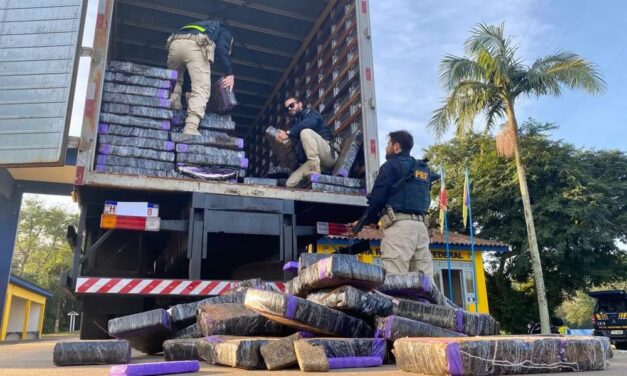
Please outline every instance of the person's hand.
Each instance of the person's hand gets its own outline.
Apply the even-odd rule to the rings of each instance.
[[[229,90],[232,90],[234,86],[234,75],[230,75],[224,77],[221,83],[221,87],[224,88],[229,88]]]
[[[282,142],[288,139],[288,136],[286,132],[282,130],[279,130],[276,136],[277,141]]]

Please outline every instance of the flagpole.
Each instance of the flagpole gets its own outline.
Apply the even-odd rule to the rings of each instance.
[[[454,301],[452,280],[451,269],[451,257],[449,243],[448,223],[447,218],[447,209],[443,211],[444,226],[445,236],[445,243],[446,249],[448,274],[449,292],[449,297],[451,301]],[[441,181],[444,186],[445,178],[444,171],[443,167],[441,167]]]
[[[469,228],[471,251],[472,273],[472,278],[475,295],[475,312],[478,312],[479,300],[479,294],[477,289],[476,272],[475,254],[474,243],[474,227],[472,218],[470,181],[468,171],[466,167],[465,174],[466,182],[467,186],[466,188],[467,192],[468,206]]]

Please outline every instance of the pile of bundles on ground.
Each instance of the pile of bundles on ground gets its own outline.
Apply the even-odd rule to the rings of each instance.
[[[288,283],[286,294],[271,290],[270,286],[259,280],[246,281],[226,295],[175,306],[168,310],[159,309],[109,320],[108,331],[116,340],[102,341],[60,342],[55,348],[54,361],[59,365],[102,363],[123,363],[113,367],[111,374],[119,375],[188,372],[199,367],[198,361],[239,368],[276,370],[297,367],[304,371],[326,371],[343,368],[375,367],[395,362],[400,370],[435,375],[480,375],[595,370],[604,369],[611,354],[607,337],[523,336],[498,336],[500,326],[490,315],[465,312],[452,304],[424,274],[417,273],[401,276],[386,275],[384,269],[376,265],[361,263],[351,256],[335,255],[321,259],[317,254],[303,254],[299,260],[297,276]],[[128,365],[131,347],[148,354],[164,353],[165,362]],[[144,369],[162,373],[140,373]]]

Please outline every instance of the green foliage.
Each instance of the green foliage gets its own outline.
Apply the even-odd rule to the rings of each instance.
[[[60,286],[60,274],[71,267],[73,253],[65,238],[67,226],[78,222],[78,215],[69,213],[64,207],[48,207],[38,198],[29,198],[24,200],[20,213],[19,222],[11,272],[35,283],[43,288],[53,292],[54,296],[47,301],[44,322],[44,332],[51,332],[54,328],[54,322],[59,308],[62,322],[66,319],[65,313],[74,308],[76,303],[72,294]]]
[[[577,291],[610,282],[625,280],[627,265],[626,251],[619,249],[618,242],[627,243],[627,217],[626,213],[627,193],[627,157],[624,152],[607,150],[580,150],[565,142],[550,140],[547,134],[556,126],[530,120],[521,125],[520,138],[526,168],[545,280],[550,311],[554,310],[564,299]],[[444,165],[449,202],[449,226],[451,230],[466,233],[461,220],[464,168],[468,167],[471,180],[472,212],[478,238],[498,239],[510,245],[512,251],[492,258],[487,262],[490,308],[505,329],[512,332],[520,332],[527,321],[537,321],[537,303],[533,298],[532,271],[522,204],[514,166],[510,159],[497,156],[494,138],[488,135],[472,133],[463,138],[455,138],[446,143],[430,147],[426,153],[433,166]],[[438,185],[431,194],[437,195]]]
[[[556,313],[563,318],[567,326],[571,328],[592,328],[592,323],[591,319],[594,309],[597,300],[591,297],[583,290],[578,290],[574,295],[567,297],[565,301],[556,309]],[[596,287],[592,288],[591,291],[612,290],[627,290],[627,280],[621,280],[623,281],[614,282]]]

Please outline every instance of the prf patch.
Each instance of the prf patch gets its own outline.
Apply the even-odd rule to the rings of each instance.
[[[421,171],[417,170],[416,169],[414,173],[415,177],[415,178],[426,181],[428,181],[428,176],[429,176],[428,172]]]

